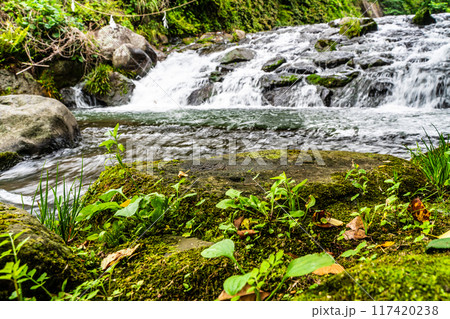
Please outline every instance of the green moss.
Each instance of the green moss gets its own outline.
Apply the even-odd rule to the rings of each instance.
[[[337,46],[336,41],[329,39],[320,39],[316,42],[315,46],[316,50],[320,52],[331,51],[335,51]]]
[[[283,59],[280,59],[271,64],[262,66],[264,67],[261,69],[266,72],[269,72],[273,71],[286,62],[286,59],[282,58]]]
[[[340,75],[323,75],[313,74],[309,75],[306,79],[309,84],[316,85],[320,85],[329,88],[343,87],[344,86],[351,82],[354,78],[358,76],[357,72],[348,75],[344,74]]]
[[[306,292],[294,298],[296,300],[324,300],[328,301],[347,300],[371,300],[370,296],[377,301],[393,300],[414,301],[425,300],[429,301],[450,300],[450,254],[428,255],[407,255],[401,253],[390,256],[386,256],[375,261],[361,264],[347,270],[349,275],[344,273],[339,275],[330,277],[317,288]]]
[[[425,7],[424,7],[420,9],[419,9],[413,18],[412,22],[415,24],[420,25],[422,26],[431,24],[436,23],[436,21],[431,15],[429,8]]]
[[[361,25],[359,19],[350,19],[340,27],[340,29],[339,33],[345,35],[350,39],[361,35]]]
[[[86,78],[85,88],[89,94],[96,95],[105,96],[110,93],[112,89],[111,85],[110,76],[114,69],[110,66],[105,64],[101,64],[89,73]]]
[[[8,169],[14,166],[21,161],[21,157],[15,152],[2,152],[4,153],[0,153],[0,172]]]

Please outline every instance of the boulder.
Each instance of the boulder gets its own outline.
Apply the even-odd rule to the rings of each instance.
[[[256,53],[252,50],[244,48],[236,48],[229,52],[224,55],[219,61],[223,64],[227,64],[239,62],[244,62],[252,60],[255,57]]]
[[[71,249],[67,246],[61,238],[41,224],[36,218],[25,211],[11,206],[0,203],[0,233],[11,233],[14,235],[23,232],[15,241],[16,248],[19,243],[28,238],[24,245],[21,248],[18,255],[22,265],[27,264],[29,271],[36,269],[36,273],[33,278],[37,279],[42,273],[47,273],[48,277],[44,286],[49,292],[54,293],[60,292],[62,283],[67,279],[66,291],[70,290],[87,279],[86,270],[81,261],[73,254]],[[48,295],[42,289],[38,289],[30,291],[30,286],[34,286],[29,282],[25,282],[22,287],[25,297],[35,297],[40,300],[45,299],[50,299]],[[4,280],[0,280],[0,300],[7,300],[14,290],[14,286],[12,282]],[[0,258],[0,269],[2,269],[7,262],[13,261],[12,256]],[[11,243],[0,246],[0,255],[11,248]],[[2,238],[2,242],[6,239],[8,238]]]
[[[341,19],[335,20],[329,23],[330,26],[336,28],[340,28],[339,33],[345,35],[349,38],[353,38],[356,37],[361,36],[370,32],[377,31],[378,27],[377,23],[371,18],[356,18],[346,17]]]
[[[281,56],[278,56],[269,60],[262,66],[262,70],[266,72],[271,72],[275,70],[281,66],[282,64],[286,63],[286,58],[285,58]]]
[[[130,44],[123,44],[118,48],[114,51],[112,59],[113,67],[121,69],[134,73],[137,75],[142,76],[146,75],[153,65],[153,63],[149,56],[141,49],[137,48]]]
[[[385,58],[377,56],[369,56],[367,57],[363,57],[355,59],[349,61],[348,65],[353,67],[357,65],[359,65],[363,70],[374,67],[378,67],[392,64],[393,62],[392,60]]]
[[[39,155],[51,152],[64,147],[74,147],[80,138],[80,131],[76,119],[68,109],[60,102],[54,99],[31,95],[11,95],[0,97],[0,152],[15,152],[21,155]]]
[[[324,68],[334,68],[340,65],[344,64],[348,62],[353,58],[354,58],[354,54],[349,52],[336,51],[334,52],[325,52],[320,54],[313,60],[316,65],[321,67]]]
[[[417,25],[422,26],[428,25],[436,23],[436,21],[432,16],[429,9],[425,7],[418,10],[415,16],[413,17],[412,22]]]
[[[18,75],[5,69],[0,69],[0,95],[17,94],[29,94],[34,95],[47,96],[44,89],[42,87],[33,77],[30,73],[26,72],[22,73]]]
[[[336,49],[337,42],[335,40],[331,39],[319,39],[315,44],[315,49],[320,52],[331,51],[335,51]]]
[[[246,37],[246,33],[244,31],[240,30],[237,30],[237,28],[234,32],[235,37],[240,41],[241,40],[245,39]]]
[[[109,72],[109,80],[111,88],[110,92],[104,95],[98,94],[92,94],[86,90],[85,85],[83,88],[83,92],[90,95],[95,98],[99,102],[107,106],[117,106],[124,105],[130,102],[132,94],[136,86],[133,81],[125,76],[118,72]]]
[[[278,87],[284,87],[293,85],[298,82],[299,78],[299,76],[292,74],[285,73],[282,73],[278,74],[271,74],[263,75],[259,80],[259,84],[261,88],[265,91],[271,90]]]
[[[77,104],[76,105],[75,91],[72,87],[68,87],[60,90],[61,100],[62,103],[69,108],[76,108]]]
[[[151,46],[147,40],[142,36],[135,33],[129,29],[120,25],[118,25],[114,28],[110,26],[106,26],[99,30],[94,33],[94,36],[100,48],[101,54],[105,56],[108,60],[111,60],[113,56],[115,50],[124,44],[130,44],[134,47],[143,51],[148,55],[154,63],[156,63],[157,57]]]
[[[333,91],[325,87],[318,87],[318,93],[325,106],[330,107],[332,102],[333,92]]]
[[[348,72],[342,72],[334,74],[313,74],[309,75],[306,79],[309,84],[315,85],[319,85],[327,88],[331,88],[342,87],[346,85],[359,75],[359,71],[350,71]]]
[[[59,89],[74,86],[79,83],[84,75],[84,69],[83,64],[77,61],[67,60],[58,60],[50,65],[49,71],[53,77],[55,84],[56,88]]]
[[[0,172],[7,170],[11,168],[21,161],[21,157],[15,152],[4,152],[0,153]]]
[[[276,70],[276,72],[285,72],[295,74],[310,74],[317,73],[318,69],[316,65],[310,62],[302,61],[298,61],[300,62],[295,62],[287,64],[282,65],[281,67]]]
[[[214,84],[210,83],[192,92],[187,99],[187,101],[188,105],[192,105],[195,106],[200,105],[204,103],[210,99],[215,93],[214,88]]]
[[[233,40],[233,36],[227,33],[221,32],[208,32],[202,35],[201,35],[199,39],[198,38],[198,43],[205,43],[209,42],[218,44],[219,43],[223,43],[232,42]]]

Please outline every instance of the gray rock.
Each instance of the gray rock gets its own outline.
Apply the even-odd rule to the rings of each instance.
[[[123,44],[118,48],[114,51],[112,61],[114,67],[135,73],[137,75],[142,76],[146,75],[153,65],[153,63],[151,59],[144,51],[129,44]]]
[[[42,87],[33,77],[30,73],[26,72],[16,75],[16,74],[4,69],[0,69],[0,95],[15,94],[28,94],[35,95],[46,96],[45,90]]]
[[[145,52],[150,58],[155,65],[157,61],[157,56],[151,46],[146,39],[142,36],[135,33],[129,29],[118,24],[115,29],[110,26],[107,26],[95,32],[94,36],[100,48],[100,53],[105,56],[108,60],[112,60],[113,56],[115,50],[124,44],[131,44],[134,48],[139,49]]]
[[[108,106],[118,106],[127,104],[131,99],[132,94],[135,88],[134,82],[120,73],[116,72],[111,72],[109,75],[111,90],[108,94],[104,95],[96,94],[92,96],[101,104]],[[86,91],[85,87],[83,87],[83,92],[89,95],[89,92]]]
[[[364,57],[351,60],[348,64],[351,66],[359,65],[362,69],[366,69],[374,67],[378,67],[392,64],[394,62],[393,61],[382,57],[378,57],[374,56],[370,57],[371,56],[367,57]]]
[[[252,50],[244,48],[237,48],[227,53],[221,58],[220,62],[223,64],[227,64],[239,62],[244,62],[252,60],[255,57],[256,53]]]
[[[80,138],[80,132],[76,119],[68,109],[60,102],[54,99],[31,95],[11,95],[0,97],[0,152],[15,152],[21,155],[39,155],[51,152],[64,147],[74,147]]]
[[[187,99],[187,101],[188,105],[192,105],[195,106],[200,105],[204,103],[210,99],[215,93],[214,86],[214,84],[210,83],[192,92]]]
[[[354,54],[349,52],[333,51],[335,52],[325,52],[318,55],[314,59],[314,63],[318,66],[322,67],[323,68],[334,68],[340,65],[344,64],[348,62],[353,58],[354,58]]]
[[[75,92],[73,88],[69,87],[68,88],[64,88],[59,91],[61,96],[61,102],[66,106],[69,108],[76,108]]]
[[[333,91],[329,89],[324,87],[320,87],[318,90],[319,95],[325,106],[330,107],[332,102],[333,92]]]
[[[246,33],[244,31],[240,30],[236,30],[238,29],[234,30],[234,33],[238,39],[240,41],[246,38]]]
[[[294,74],[282,73],[278,74],[270,74],[264,75],[260,78],[258,83],[263,90],[264,92],[278,87],[282,87],[291,86],[299,82],[300,77]]]
[[[285,63],[286,63],[286,58],[281,56],[276,56],[276,57],[269,60],[262,66],[262,70],[266,72],[271,72],[275,70]]]
[[[313,74],[318,72],[318,69],[316,65],[310,62],[295,62],[287,64],[286,64],[277,69],[276,73],[281,72],[285,72],[289,73],[302,75],[303,74]]]
[[[11,233],[14,235],[23,232],[15,242],[16,247],[22,241],[29,238],[19,251],[18,257],[21,261],[21,265],[27,264],[29,271],[36,269],[35,279],[45,272],[50,278],[46,280],[44,287],[52,293],[58,293],[64,280],[68,279],[66,291],[72,289],[77,285],[87,279],[86,270],[81,261],[73,254],[71,249],[67,246],[59,236],[49,230],[44,226],[34,217],[27,212],[8,205],[0,203],[0,233]],[[30,286],[35,285],[29,282],[22,286],[25,297],[29,297],[34,296],[39,300],[51,298],[41,289],[30,291]],[[7,300],[14,290],[12,282],[0,280],[0,300]],[[0,255],[11,248],[10,242],[8,244],[0,246]],[[0,269],[3,268],[6,262],[13,261],[11,257],[0,259]],[[6,239],[2,237],[2,241]]]

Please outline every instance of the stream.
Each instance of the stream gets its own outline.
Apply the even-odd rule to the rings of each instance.
[[[256,51],[255,59],[241,64],[213,85],[215,94],[208,101],[197,106],[188,105],[188,96],[194,91],[206,85],[210,74],[215,71],[223,54],[236,48],[231,46],[222,51],[207,54],[190,50],[173,53],[137,82],[130,104],[116,107],[96,107],[89,105],[79,96],[76,109],[72,110],[79,123],[83,138],[78,147],[71,149],[63,149],[41,158],[27,160],[0,174],[0,201],[20,206],[23,202],[29,206],[43,169],[49,170],[50,180],[54,180],[57,171],[69,181],[79,176],[82,164],[86,183],[95,180],[104,168],[107,158],[98,146],[105,138],[105,133],[120,122],[121,139],[127,150],[126,161],[188,159],[267,149],[300,149],[339,150],[388,154],[409,159],[408,147],[414,147],[427,133],[436,141],[437,131],[450,134],[450,14],[440,14],[435,16],[438,23],[421,28],[410,23],[411,16],[384,17],[377,19],[378,31],[350,40],[344,38],[337,33],[338,29],[322,24],[282,28],[267,32],[251,34],[238,46]],[[356,66],[359,76],[346,86],[334,89],[330,106],[325,105],[319,87],[307,84],[305,75],[296,73],[299,79],[292,87],[277,88],[269,92],[260,84],[267,73],[261,70],[263,64],[278,55],[287,59],[284,69],[295,73],[286,66],[310,63],[320,54],[313,48],[316,41],[323,38],[335,39],[339,43],[337,52],[352,52],[360,60],[382,57],[390,62],[386,65],[364,69]],[[329,74],[346,71],[347,66],[343,65],[335,68],[320,69],[320,73]]]

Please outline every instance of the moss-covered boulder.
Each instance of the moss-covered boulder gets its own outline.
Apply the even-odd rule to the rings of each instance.
[[[320,52],[329,51],[336,51],[337,42],[335,40],[331,39],[318,39],[315,45],[315,49]]]
[[[219,61],[223,64],[229,64],[233,63],[250,61],[251,60],[255,57],[256,53],[252,50],[244,48],[236,48],[225,54]]]
[[[378,26],[376,22],[371,18],[351,18],[347,17],[339,20],[330,26],[336,27],[340,27],[339,33],[346,36],[351,39],[357,37],[364,35],[370,32],[378,31]]]
[[[264,75],[260,78],[258,83],[263,90],[264,91],[270,90],[276,88],[290,86],[295,84],[300,78],[300,76],[294,74],[284,73],[280,73],[278,74],[268,74]]]
[[[351,301],[362,300],[391,301],[437,301],[450,300],[450,254],[429,255],[421,254],[408,255],[404,253],[398,254],[394,253],[371,262],[365,262],[347,270],[349,274],[343,273],[339,275],[331,276],[316,289],[307,290],[293,299],[297,300]]]
[[[434,17],[432,17],[432,16],[429,9],[425,7],[420,9],[419,9],[415,15],[412,20],[413,23],[417,25],[422,26],[428,25],[436,23],[436,21]]]
[[[321,75],[317,74],[313,74],[309,75],[306,79],[308,83],[314,85],[319,85],[328,88],[333,88],[342,87],[348,84],[359,75],[359,71],[354,71],[350,72],[333,74],[329,75],[330,74],[323,74]]]
[[[21,161],[21,157],[15,152],[2,152],[4,153],[0,153],[0,172],[8,169],[14,166]]]
[[[8,233],[17,234],[23,232],[15,241],[15,246],[27,238],[28,239],[21,249],[18,256],[22,265],[27,264],[29,270],[36,269],[36,278],[45,272],[50,277],[44,285],[46,289],[52,293],[58,293],[61,289],[62,284],[67,278],[67,290],[71,289],[85,280],[87,272],[80,259],[73,254],[71,249],[66,245],[60,237],[46,228],[34,217],[25,211],[5,204],[0,203],[0,233]],[[9,298],[14,288],[11,282],[4,280],[0,282],[0,300],[5,300]],[[24,286],[24,294],[27,298],[33,296],[39,299],[49,299],[49,296],[41,289],[30,291],[30,284],[26,283]],[[12,261],[11,256],[0,259],[0,269],[4,267],[7,261]],[[0,254],[12,248],[7,244],[0,247]]]
[[[350,52],[339,51],[336,51],[332,52],[324,52],[317,55],[313,60],[316,65],[323,68],[334,68],[339,66],[348,62],[352,59],[354,58],[354,54]]]
[[[271,72],[275,70],[285,63],[286,63],[286,58],[285,58],[281,56],[278,56],[269,60],[262,66],[262,70],[266,72]]]

